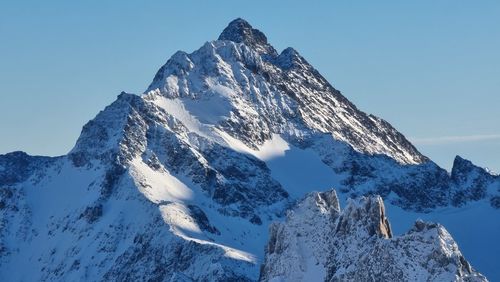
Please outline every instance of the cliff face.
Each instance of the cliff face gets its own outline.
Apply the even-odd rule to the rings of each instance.
[[[418,221],[406,234],[393,237],[382,199],[378,196],[364,197],[353,200],[349,200],[345,209],[341,211],[335,191],[310,194],[287,213],[286,221],[273,224],[270,229],[270,237],[266,250],[265,262],[262,267],[260,281],[487,281],[485,277],[474,270],[462,255],[456,243],[442,225]]]

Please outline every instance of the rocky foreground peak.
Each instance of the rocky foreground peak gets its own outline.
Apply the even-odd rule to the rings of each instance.
[[[392,238],[392,233],[390,225],[385,213],[385,209],[382,198],[378,195],[373,197],[361,197],[357,199],[349,199],[347,206],[339,219],[336,232],[346,234],[356,232],[365,232],[370,236],[376,235],[382,238]]]
[[[313,207],[336,207],[339,202],[334,200],[325,205],[324,199],[336,199],[335,191],[312,193],[300,202],[290,212],[285,222],[273,224],[270,229],[270,238],[266,251],[266,256],[261,273],[260,281],[487,281],[485,277],[473,269],[463,256],[454,240],[444,227],[438,224],[419,221],[405,234],[393,237],[388,220],[385,216],[385,209],[381,196],[362,197],[350,200],[345,209],[334,212],[324,212],[329,209]]]

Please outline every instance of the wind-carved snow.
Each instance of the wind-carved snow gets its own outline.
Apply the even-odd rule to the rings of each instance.
[[[201,101],[194,101],[190,99],[180,98],[176,98],[172,99],[161,96],[156,96],[154,102],[154,103],[163,109],[169,114],[177,119],[191,132],[193,132],[207,138],[217,138],[214,132],[214,126],[213,124],[225,119],[224,115],[228,115],[228,106],[223,104],[226,102],[222,97],[212,96],[209,98],[205,98]]]
[[[289,145],[279,134],[273,134],[271,139],[267,140],[256,149],[250,148],[243,142],[233,137],[227,133],[212,125],[224,119],[224,114],[227,114],[229,106],[223,104],[228,101],[220,98],[213,99],[213,96],[207,100],[195,101],[188,99],[176,98],[172,99],[161,96],[154,99],[155,103],[177,119],[191,132],[197,133],[204,137],[216,139],[222,138],[225,144],[235,151],[251,155],[261,160],[265,161],[284,156],[286,151],[290,149]],[[219,89],[218,93],[226,93],[231,92],[227,87],[219,86],[214,89]],[[218,107],[218,111],[213,109]]]
[[[180,179],[163,169],[159,170],[153,170],[138,157],[130,165],[131,175],[139,189],[150,201],[159,205],[159,209],[163,220],[174,234],[190,241],[219,248],[224,251],[224,256],[235,260],[248,262],[255,266],[255,272],[258,268],[259,260],[256,254],[263,252],[255,250],[255,246],[262,246],[267,238],[265,226],[258,228],[252,227],[251,223],[246,223],[236,218],[232,219],[227,217],[212,209],[213,204],[206,197],[195,184],[184,179]],[[216,233],[210,234],[200,228],[199,219],[194,218],[189,206],[205,206],[204,212],[210,225],[214,224],[220,228],[226,227]],[[214,242],[215,237],[218,243]]]
[[[173,99],[169,99],[165,97],[158,97],[155,101],[155,103],[162,108],[168,113],[173,116],[180,121],[181,121],[184,126],[186,126],[189,131],[197,133],[203,136],[207,136],[206,133],[209,129],[205,128],[204,129],[204,125],[200,123],[200,121],[193,116],[185,107],[184,103],[181,99],[177,98]]]
[[[278,180],[292,197],[296,199],[303,196],[304,191],[327,190],[333,187],[337,187],[341,179],[332,173],[332,169],[325,164],[317,154],[313,150],[307,149],[303,150],[292,145],[281,156],[267,160],[266,164],[271,170],[273,177]]]
[[[249,148],[247,145],[237,139],[222,131],[218,130],[217,131],[230,147],[236,151],[248,154],[266,162],[271,171],[272,176],[280,182],[288,193],[294,198],[299,198],[303,196],[304,191],[323,190],[338,186],[340,179],[333,174],[331,168],[327,166],[313,150],[307,149],[301,149],[289,144],[279,135],[273,134],[271,139],[266,141],[256,149]]]
[[[131,174],[139,189],[150,201],[157,204],[163,220],[169,227],[172,233],[186,240],[221,249],[226,257],[233,260],[246,262],[254,265],[253,273],[258,270],[259,260],[255,253],[255,244],[257,240],[257,246],[262,246],[267,238],[265,229],[259,231],[258,228],[250,228],[251,224],[245,223],[240,220],[227,218],[206,205],[212,205],[196,185],[188,181],[180,179],[164,170],[157,171],[153,170],[138,157],[131,164]],[[194,217],[189,207],[190,205],[205,206],[204,212],[208,218],[208,224],[214,224],[220,228],[225,227],[230,228],[214,234],[210,234],[200,228],[199,219]],[[251,238],[253,242],[247,246],[241,244]],[[242,225],[234,231],[230,231],[238,225]],[[215,237],[218,243],[214,242]]]
[[[255,149],[249,147],[244,143],[225,132],[217,129],[217,132],[223,139],[229,147],[235,151],[251,155],[263,161],[268,162],[276,158],[283,157],[290,148],[288,143],[278,134],[273,134],[271,139],[267,140],[262,144]]]
[[[140,159],[136,158],[131,164],[131,174],[136,182],[137,186],[142,193],[151,201],[155,203],[160,203],[169,201],[174,202],[189,200],[193,198],[193,191],[175,177],[171,175],[168,171],[163,171],[159,172],[153,170]]]
[[[203,123],[216,124],[223,120],[229,118],[230,113],[233,108],[231,102],[231,97],[237,95],[233,89],[220,84],[215,83],[209,80],[207,83],[208,89],[204,95],[200,97],[200,101],[190,100],[192,99],[186,101],[188,110]]]
[[[178,235],[188,240],[194,241],[201,244],[213,245],[222,248],[224,251],[226,256],[233,259],[245,261],[256,264],[257,260],[254,254],[219,244],[203,239],[203,232],[199,227],[195,219],[190,216],[190,212],[185,205],[178,203],[170,203],[166,204],[160,205],[160,211],[164,220],[170,227],[174,234]]]

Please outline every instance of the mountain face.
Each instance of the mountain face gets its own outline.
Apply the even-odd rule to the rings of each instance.
[[[288,48],[279,53],[268,43],[266,36],[238,18],[229,24],[217,40],[206,43],[194,53],[177,52],[159,70],[143,95],[121,93],[115,101],[84,126],[74,148],[66,155],[58,157],[37,157],[18,152],[0,155],[0,279],[7,281],[32,280],[121,280],[196,281],[255,281],[281,275],[278,268],[290,262],[269,251],[280,230],[288,230],[289,224],[308,230],[307,243],[314,250],[336,247],[341,253],[354,246],[375,254],[354,264],[357,270],[373,265],[375,270],[391,267],[397,277],[450,277],[483,279],[463,258],[446,230],[439,225],[418,222],[410,232],[394,238],[386,220],[377,221],[383,207],[378,197],[351,201],[342,213],[337,202],[363,195],[380,194],[393,209],[412,217],[431,215],[440,218],[456,211],[469,216],[499,216],[500,198],[500,178],[458,157],[450,174],[425,157],[400,133],[384,120],[359,110],[334,88],[295,50]],[[496,240],[482,240],[484,234],[500,237],[500,226],[493,221],[484,232],[467,233],[461,230],[473,230],[477,221],[461,221],[459,244],[476,257],[493,256],[500,246]],[[320,258],[313,254],[326,280],[360,278],[347,265],[358,261],[355,253],[349,258],[330,253]],[[327,191],[333,187],[339,191],[339,196],[327,193],[306,198],[300,213],[306,217],[321,213],[311,226],[301,217],[292,221],[286,211],[295,207],[298,200],[313,190]],[[411,269],[388,264],[399,257],[433,263]],[[479,260],[478,269],[500,278],[493,259]],[[475,254],[479,242],[487,242],[489,247]],[[361,211],[367,202],[380,212]],[[260,272],[266,243],[265,273]],[[347,229],[341,232],[330,227],[344,224]],[[436,256],[422,261],[419,257],[432,253]],[[273,224],[268,235],[268,225],[285,220],[284,225]],[[297,241],[295,233],[286,237]],[[373,230],[360,233],[354,230]]]
[[[355,200],[350,200],[344,210],[340,210],[339,201],[334,190],[326,192],[310,194],[287,213],[285,222],[272,224],[270,228],[270,238],[266,250],[266,257],[260,277],[260,281],[487,281],[485,277],[475,271],[465,259],[459,250],[456,243],[444,227],[438,224],[417,221],[409,231],[399,236],[393,236],[381,197],[361,197]]]
[[[296,143],[306,142],[314,136],[323,134],[352,146],[357,151],[370,154],[385,154],[403,164],[417,164],[427,161],[405,138],[384,120],[361,112],[334,88],[303,58],[293,48],[287,48],[280,54],[268,43],[264,34],[254,29],[245,21],[239,19],[232,22],[222,33],[217,41],[209,42],[191,54],[177,52],[158,72],[146,92],[147,99],[157,100],[158,96],[183,101],[188,98],[191,105],[201,103],[212,107],[209,116],[193,111],[201,123],[213,125],[242,141],[251,148],[256,148],[275,134],[280,134]]]

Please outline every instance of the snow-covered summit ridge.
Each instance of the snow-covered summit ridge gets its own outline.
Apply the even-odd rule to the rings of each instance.
[[[439,224],[417,221],[407,233],[399,236],[392,236],[384,205],[380,196],[362,197],[350,200],[344,210],[339,209],[339,203],[335,190],[319,193],[311,193],[287,214],[286,222],[270,225],[270,237],[266,250],[266,256],[260,276],[260,281],[487,281],[485,277],[473,269],[470,264],[463,256],[456,243],[446,229]],[[327,204],[323,199],[330,199]]]
[[[224,105],[218,120],[211,119],[210,124],[220,128],[254,148],[271,138],[272,134],[283,134],[290,140],[302,140],[316,133],[325,133],[340,141],[347,143],[358,151],[370,154],[383,154],[391,157],[403,164],[417,164],[429,161],[405,137],[384,120],[359,110],[335,88],[293,48],[288,48],[278,54],[268,42],[264,34],[251,26],[243,19],[236,19],[223,31],[218,40],[205,43],[201,48],[190,54],[180,51],[173,55],[159,70],[145,93],[145,97],[152,100],[159,96],[174,99],[189,100],[194,111],[210,101]],[[197,117],[204,119],[203,115]]]

